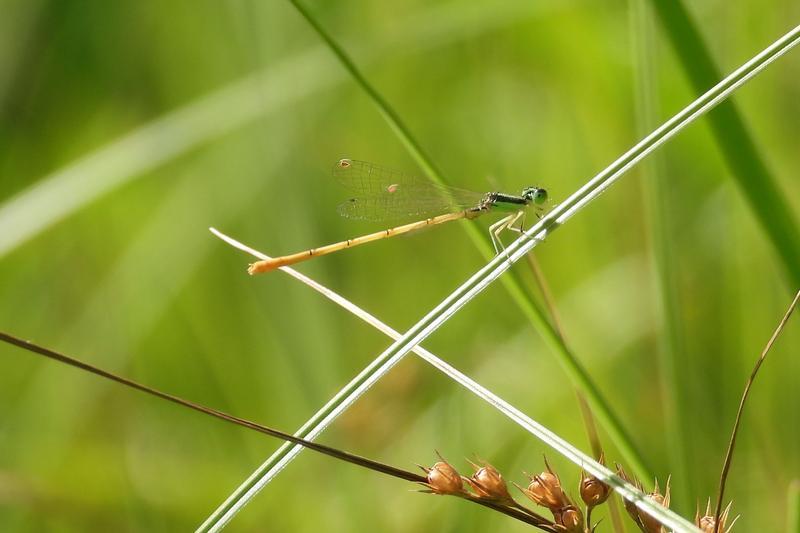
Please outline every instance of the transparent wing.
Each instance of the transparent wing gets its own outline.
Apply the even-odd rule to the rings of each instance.
[[[336,163],[333,169],[333,175],[343,185],[357,193],[367,196],[389,192],[400,189],[413,188],[411,189],[435,187],[430,181],[399,171],[364,161],[348,159],[342,159]]]
[[[452,202],[439,198],[429,198],[423,201],[410,202],[396,197],[384,196],[350,198],[338,206],[338,213],[346,218],[379,222],[398,222],[415,219],[423,219],[447,213],[460,211],[470,206],[460,208],[454,206]]]
[[[373,221],[401,220],[415,217],[422,218],[450,212],[454,212],[478,206],[485,194],[462,189],[439,186],[421,178],[367,162],[342,158],[334,167],[333,174],[343,185],[363,196],[352,198],[340,205],[338,210],[341,215],[350,218]]]

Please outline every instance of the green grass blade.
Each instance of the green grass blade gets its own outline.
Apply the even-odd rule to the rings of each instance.
[[[659,318],[663,326],[663,331],[658,340],[659,348],[659,361],[665,428],[671,436],[672,445],[668,446],[673,492],[672,507],[687,513],[690,509],[690,494],[696,494],[687,465],[689,455],[688,448],[692,443],[685,437],[688,433],[683,415],[686,411],[682,393],[684,380],[680,379],[685,344],[680,324],[679,311],[680,307],[678,286],[675,242],[672,237],[674,230],[669,214],[675,212],[668,179],[664,172],[663,159],[660,154],[654,154],[650,160],[642,163],[641,172],[652,246],[652,265],[659,292]],[[638,131],[642,136],[657,126],[655,47],[653,40],[654,19],[652,9],[646,0],[634,0],[630,4],[638,122]]]
[[[713,134],[744,198],[767,235],[781,260],[793,287],[800,285],[800,230],[785,197],[758,151],[736,106],[730,100],[720,105],[708,115]],[[701,35],[682,2],[678,0],[651,0],[672,45],[695,91],[700,95],[716,83],[721,76]]]

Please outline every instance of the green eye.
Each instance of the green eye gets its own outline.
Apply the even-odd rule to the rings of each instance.
[[[540,205],[544,204],[547,200],[548,196],[547,190],[542,188],[536,187],[528,187],[522,190],[521,196],[525,198],[527,201],[532,203],[536,205]]]

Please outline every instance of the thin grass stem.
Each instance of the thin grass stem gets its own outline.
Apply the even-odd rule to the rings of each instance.
[[[417,474],[400,469],[347,452],[303,439],[269,427],[202,405],[162,391],[132,380],[53,350],[0,331],[0,341],[48,358],[155,397],[234,424],[251,429],[270,436],[289,441],[298,445],[347,462],[360,465],[378,471],[412,482],[423,482],[425,478]]]
[[[273,428],[214,409],[162,391],[78,360],[64,354],[5,333],[0,331],[0,341],[92,374],[124,386],[221,420],[277,438],[330,457],[402,480],[425,485],[427,478],[421,475],[339,449],[309,441]],[[512,507],[498,502],[472,497],[463,497],[464,500],[484,506],[545,531],[552,531],[547,520],[523,506],[516,504]]]
[[[758,372],[765,359],[779,335],[783,330],[787,322],[794,310],[800,300],[800,289],[795,296],[777,327],[764,348],[753,369],[746,383],[737,412],[730,440],[726,454],[720,478],[718,494],[715,510],[715,533],[719,532],[720,518],[722,511],[722,504],[727,478],[731,464],[742,415],[750,390]]]

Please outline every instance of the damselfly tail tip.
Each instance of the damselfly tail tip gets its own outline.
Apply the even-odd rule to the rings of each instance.
[[[272,271],[280,266],[276,262],[268,260],[263,260],[252,263],[248,266],[248,274],[252,276],[260,273]]]

